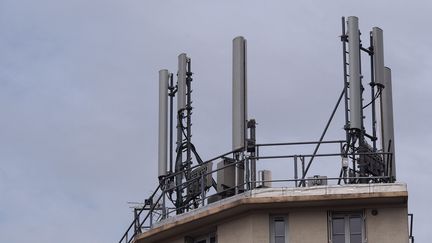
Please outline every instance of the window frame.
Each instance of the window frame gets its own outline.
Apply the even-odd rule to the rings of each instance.
[[[205,241],[205,243],[211,243],[211,239],[214,238],[215,241],[213,242],[217,243],[218,242],[217,238],[217,234],[214,232],[208,234],[197,236],[199,237],[191,237],[189,238],[191,243],[197,243],[203,241]]]
[[[275,234],[275,222],[278,221],[283,221],[284,223],[284,243],[288,243],[288,219],[287,215],[270,215],[269,220],[270,239],[270,243],[275,243],[275,241],[276,237],[280,237],[280,236]]]
[[[352,233],[351,230],[351,219],[354,218],[359,218],[360,220],[360,225],[361,243],[367,243],[366,230],[366,221],[365,214],[364,210],[362,211],[329,211],[328,214],[328,241],[329,243],[333,243],[333,237],[335,234],[333,230],[333,223],[334,219],[343,219],[344,231],[343,236],[344,234],[344,242],[346,243],[350,243],[352,234],[353,235],[358,235],[358,233]]]

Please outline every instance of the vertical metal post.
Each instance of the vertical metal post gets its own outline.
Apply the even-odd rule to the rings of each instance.
[[[409,220],[409,237],[410,243],[414,243],[413,228],[413,214],[408,214]]]
[[[298,166],[297,155],[294,155],[294,175],[295,183],[295,187],[298,187]]]
[[[248,147],[251,151],[249,156],[253,159],[249,159],[250,163],[250,175],[251,185],[251,189],[254,189],[256,186],[256,158],[255,160],[256,155],[256,151],[254,151],[258,148],[254,145],[256,145],[256,123],[255,119],[250,119],[247,124],[248,129],[249,127],[250,136],[249,134],[250,149],[248,145]]]
[[[371,70],[371,80],[370,84],[371,88],[371,104],[372,114],[371,118],[372,126],[372,134],[373,152],[377,151],[376,140],[377,140],[376,127],[376,112],[375,91],[375,85],[376,87],[375,78],[376,70],[374,70],[375,57],[376,55],[374,45],[374,38],[372,32],[370,34],[370,44],[371,48],[370,49],[371,53],[369,54],[370,56]]]
[[[162,219],[165,219],[167,217],[166,212],[166,199],[165,184],[164,187],[162,189]]]
[[[239,182],[238,184],[239,176],[239,172],[238,163],[235,162],[239,161],[239,155],[241,155],[244,153],[236,153],[236,159],[234,161],[235,164],[233,165],[234,167],[234,172],[235,170],[234,177],[234,194],[237,195],[239,191],[238,188],[239,190]]]
[[[173,172],[173,114],[173,100],[175,93],[174,89],[175,89],[173,82],[173,73],[171,73],[170,76],[170,82],[169,86],[170,94],[169,92],[170,100],[170,106],[169,111],[170,115],[169,128],[169,142],[170,144],[169,153],[170,159],[169,157],[170,163],[170,174],[174,173]]]
[[[138,209],[134,207],[133,211],[134,209],[134,234],[140,233],[139,232],[139,224],[140,226],[137,210],[138,212]]]
[[[151,210],[153,207],[153,200],[150,206],[149,214],[150,224],[150,228],[152,228],[153,222],[153,211]]]
[[[205,204],[205,187],[204,178],[204,174],[201,174],[201,196],[202,201],[201,203],[203,207]]]
[[[249,190],[251,189],[250,176],[249,164],[251,160],[252,159],[246,158],[245,159],[245,167],[246,175],[245,177],[246,189]]]
[[[306,178],[305,177],[306,172],[305,169],[305,160],[304,156],[301,156],[300,158],[302,166],[302,179]],[[305,186],[304,180],[303,179],[301,182],[303,186],[304,188]]]
[[[186,107],[187,119],[187,129],[186,133],[187,147],[187,167],[189,171],[192,163],[191,150],[191,136],[192,138],[191,132],[191,128],[192,124],[191,120],[192,108],[192,102],[191,95],[192,91],[191,84],[192,80],[191,63],[191,59],[187,57],[187,68],[186,77],[187,97],[187,103]]]

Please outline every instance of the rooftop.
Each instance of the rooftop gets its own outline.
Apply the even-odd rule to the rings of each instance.
[[[153,225],[153,228],[140,234],[135,241],[141,243],[152,242],[173,236],[180,232],[184,232],[206,224],[210,224],[222,219],[254,209],[289,208],[301,207],[346,206],[352,207],[352,206],[368,204],[406,204],[408,197],[407,186],[403,183],[385,183],[381,184],[357,184],[333,185],[306,187],[260,188],[248,191],[207,205],[190,211],[186,213],[174,216],[161,221]]]

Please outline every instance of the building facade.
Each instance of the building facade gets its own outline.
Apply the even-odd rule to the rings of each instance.
[[[332,185],[291,188],[259,188],[218,201],[177,216],[171,217],[154,224],[151,229],[138,235],[134,241],[136,243],[244,243],[300,243],[304,242],[323,243],[405,243],[409,242],[409,234],[407,205],[408,195],[406,185],[401,183],[387,183],[380,184]]]

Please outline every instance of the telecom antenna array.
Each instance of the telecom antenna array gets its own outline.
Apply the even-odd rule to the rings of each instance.
[[[350,183],[388,182],[396,179],[395,169],[393,120],[391,82],[390,69],[384,66],[383,31],[377,27],[373,27],[369,34],[369,41],[370,45],[367,49],[362,44],[358,18],[354,16],[349,16],[346,21],[342,17],[342,34],[341,38],[343,45],[343,50],[345,95],[346,141],[344,152],[345,158],[343,165],[343,173],[344,177],[359,177],[359,179],[350,179]],[[365,89],[365,82],[363,81],[361,55],[364,54],[369,55],[370,71],[371,75],[369,84],[370,90],[370,102],[366,104],[363,102],[366,98]],[[372,127],[368,130],[365,126],[366,110],[370,106],[370,116]],[[377,128],[378,124],[381,129],[381,148],[377,148]],[[376,178],[372,179],[368,177],[379,177],[384,176],[387,178]],[[381,123],[377,124],[378,116],[380,117]],[[349,166],[348,159],[351,158],[351,166]],[[377,113],[377,106],[379,106],[379,113]]]
[[[255,188],[268,187],[281,183],[285,186],[301,187],[327,184],[329,182],[340,184],[375,183],[390,183],[396,180],[391,71],[384,63],[383,31],[377,27],[373,27],[368,37],[369,46],[365,47],[359,27],[358,17],[352,16],[342,19],[342,32],[341,37],[343,53],[343,88],[329,119],[318,141],[271,143],[256,143],[256,120],[247,117],[247,40],[240,36],[233,39],[232,66],[232,150],[205,161],[201,159],[192,141],[192,60],[184,52],[178,56],[177,74],[171,73],[165,69],[159,71],[159,92],[158,175],[159,185],[151,196],[145,200],[144,204],[134,211],[134,220],[119,242],[129,242],[144,229],[152,228],[153,221],[160,221],[174,214],[182,214],[199,207]],[[276,159],[282,159],[293,166],[293,177],[273,180],[271,170],[257,171],[257,161],[263,162]],[[329,156],[337,157],[343,163],[335,165],[338,175],[333,177],[315,175],[307,177],[314,161]],[[344,103],[345,127],[345,137],[339,140],[323,140],[341,102]],[[281,151],[283,146],[315,146],[311,154],[268,155],[259,150],[265,147],[276,148]],[[329,153],[318,153],[322,144],[337,145],[337,152]],[[370,77],[367,81],[361,70],[370,69]],[[367,64],[361,62],[366,59]]]

